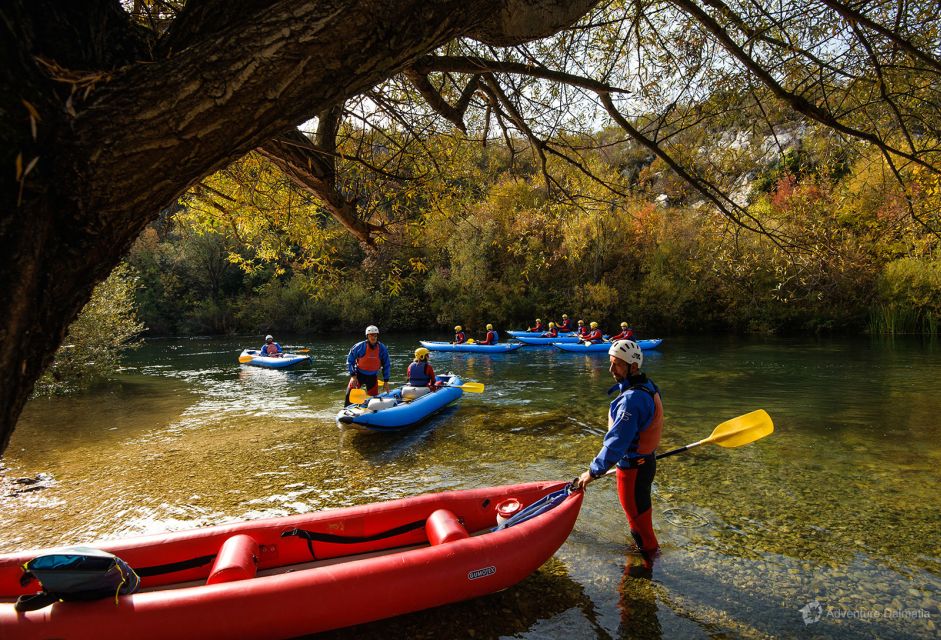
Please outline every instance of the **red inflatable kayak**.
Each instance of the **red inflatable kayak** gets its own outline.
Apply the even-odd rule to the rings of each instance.
[[[567,493],[564,483],[543,482],[423,495],[405,499],[275,519],[250,521],[90,545],[111,552],[128,563],[142,578],[141,592],[87,602],[58,602],[36,611],[16,612],[13,603],[18,595],[39,591],[36,581],[21,587],[22,564],[53,549],[0,555],[0,636],[5,640],[54,638],[73,639],[131,638],[135,640],[175,638],[288,638],[371,621],[496,592],[517,583],[535,571],[563,544],[575,524],[584,492]],[[497,530],[497,505],[517,504],[532,507],[520,523]]]

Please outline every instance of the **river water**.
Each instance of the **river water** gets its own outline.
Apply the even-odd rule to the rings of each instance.
[[[923,340],[813,339],[670,337],[658,351],[646,353],[645,369],[661,388],[666,411],[663,450],[704,438],[721,422],[761,407],[771,413],[776,433],[742,448],[702,447],[660,462],[655,485],[654,521],[663,550],[650,581],[627,576],[625,567],[636,562],[612,479],[592,484],[573,534],[550,562],[520,585],[493,596],[324,635],[333,638],[768,638],[938,638],[941,585],[941,392],[941,347]],[[345,340],[278,336],[283,344],[310,347],[313,364],[286,372],[237,365],[240,349],[261,345],[257,338],[185,338],[152,340],[130,355],[113,383],[76,397],[31,400],[6,452],[0,498],[0,551],[83,542],[372,502],[433,491],[575,477],[595,455],[604,433],[609,378],[606,355],[566,354],[534,346],[506,355],[433,354],[432,366],[487,385],[484,394],[466,394],[456,407],[411,430],[395,435],[341,431],[334,420],[344,396],[346,352],[357,336]],[[419,336],[385,336],[397,378],[403,374]]]

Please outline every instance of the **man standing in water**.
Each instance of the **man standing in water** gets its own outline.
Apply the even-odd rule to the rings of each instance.
[[[386,347],[379,340],[379,331],[376,326],[371,325],[366,328],[366,339],[354,345],[350,350],[347,361],[350,376],[345,402],[346,406],[350,404],[350,390],[363,387],[371,397],[379,394],[378,376],[381,369],[383,380],[383,385],[387,387],[391,369],[389,356]]]
[[[663,408],[658,387],[640,371],[643,361],[642,351],[634,341],[620,339],[609,348],[610,371],[617,383],[609,390],[609,394],[618,390],[618,396],[609,404],[608,429],[600,451],[583,474],[576,481],[577,489],[585,489],[589,483],[605,474],[616,463],[619,500],[627,517],[631,534],[645,562],[634,574],[649,576],[659,547],[652,525],[651,489],[656,469],[655,450],[659,443],[663,421]]]

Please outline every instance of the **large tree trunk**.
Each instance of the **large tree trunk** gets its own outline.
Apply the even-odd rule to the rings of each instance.
[[[537,0],[234,0],[192,0],[165,37],[156,44],[128,21],[117,0],[89,0],[72,3],[49,0],[5,0],[0,9],[0,256],[0,452],[6,449],[18,417],[36,382],[96,284],[107,276],[145,226],[191,184],[317,113],[401,71],[410,61],[461,34],[506,45],[550,33],[580,17],[595,1]],[[516,11],[538,12],[537,23],[512,19]]]

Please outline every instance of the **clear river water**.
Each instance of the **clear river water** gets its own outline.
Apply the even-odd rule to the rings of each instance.
[[[515,588],[484,598],[325,634],[328,638],[939,638],[941,582],[941,345],[922,339],[668,337],[658,351],[646,353],[645,371],[662,389],[666,418],[662,451],[704,438],[720,422],[762,407],[775,422],[775,434],[739,449],[705,446],[659,462],[655,486],[654,521],[663,550],[650,581],[629,576],[630,538],[611,478],[592,483],[574,531],[552,560]],[[346,353],[357,336],[346,339],[277,335],[282,344],[311,348],[312,364],[285,372],[238,365],[241,348],[261,346],[258,337],[154,339],[127,356],[113,383],[73,397],[35,399],[29,403],[3,460],[0,488],[0,551],[76,543],[365,503],[442,490],[572,478],[584,470],[598,449],[606,427],[607,390],[612,383],[604,354],[566,354],[541,346],[502,355],[434,353],[432,366],[487,385],[484,394],[466,394],[455,407],[399,435],[341,430],[334,419],[344,398]],[[419,336],[382,336],[392,355],[394,378],[401,380]]]

